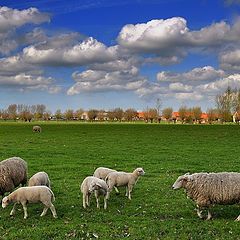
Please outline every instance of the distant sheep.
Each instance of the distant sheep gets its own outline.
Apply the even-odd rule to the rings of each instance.
[[[42,130],[40,126],[33,126],[32,131],[35,132],[41,132]]]
[[[113,188],[114,187],[126,186],[126,195],[131,201],[131,193],[135,184],[136,184],[140,176],[144,175],[145,173],[143,169],[144,168],[136,168],[132,173],[122,172],[112,172],[107,175],[106,180],[107,184],[109,188],[108,199]]]
[[[184,188],[186,190],[187,196],[196,202],[197,206],[197,215],[201,218],[203,218],[202,214],[202,210],[207,207],[208,213],[207,220],[211,219],[212,215],[208,209],[211,205],[215,204],[219,204],[223,205],[239,203],[240,201],[240,173],[228,172],[222,172],[220,173],[195,173],[190,175],[188,174],[179,177],[171,188],[176,189]],[[236,221],[240,221],[240,214],[236,219]]]
[[[29,179],[28,186],[39,186],[44,185],[50,188],[50,181],[47,173],[45,172],[39,172],[35,174]]]
[[[83,195],[83,207],[86,208],[86,206],[90,206],[90,197],[93,192],[95,193],[96,202],[97,204],[97,208],[100,208],[99,199],[102,194],[104,197],[104,209],[108,208],[107,207],[107,199],[108,187],[105,181],[101,179],[91,176],[87,177],[83,180],[83,181],[80,188]]]
[[[116,170],[104,167],[98,167],[95,171],[93,175],[95,177],[105,180],[105,179],[109,173],[114,172],[116,172]],[[116,188],[118,187],[114,187],[115,190],[117,194],[119,193],[118,189]]]
[[[11,192],[13,189],[21,184],[23,185],[26,184],[27,180],[27,163],[22,159],[18,157],[12,157],[7,159],[0,162],[0,195],[5,196],[3,195],[7,192]]]
[[[57,216],[55,208],[53,204],[51,203],[56,200],[55,199],[53,192],[48,187],[44,186],[33,186],[31,187],[23,187],[19,188],[7,196],[3,198],[2,202],[2,206],[3,208],[7,207],[10,203],[14,203],[13,209],[11,210],[10,215],[10,216],[14,215],[16,206],[17,203],[21,203],[23,207],[24,213],[24,218],[25,220],[28,216],[27,211],[27,203],[34,203],[41,202],[44,206],[43,212],[42,212],[40,216],[45,216],[49,207],[55,219]]]

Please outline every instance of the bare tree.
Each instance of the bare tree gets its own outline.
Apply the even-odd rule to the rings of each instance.
[[[184,121],[186,121],[187,116],[187,112],[188,110],[186,106],[181,106],[183,107],[180,107],[178,111],[179,113],[179,117],[182,123],[184,123]]]
[[[114,119],[116,119],[118,121],[122,121],[124,115],[124,111],[120,108],[114,108],[116,109],[112,109],[114,110],[112,111],[114,115]]]
[[[201,123],[201,119],[202,113],[201,107],[200,107],[196,106],[198,107],[194,107],[191,109],[193,120],[196,122]]]
[[[84,111],[81,107],[80,109],[76,110],[75,114],[74,114],[77,119],[80,120],[82,119],[82,114],[83,116]]]
[[[88,117],[90,121],[95,121],[98,115],[98,110],[94,109],[90,109],[88,112]]]
[[[172,117],[173,109],[170,107],[166,107],[168,108],[164,108],[162,111],[162,116],[169,122]]]
[[[135,120],[137,118],[138,114],[136,110],[132,108],[127,109],[124,113],[124,116],[125,120],[130,122],[131,121]]]
[[[71,109],[67,109],[64,114],[64,116],[67,121],[72,120],[73,120],[74,111]]]
[[[99,110],[97,114],[97,116],[98,120],[102,122],[103,121],[105,120],[106,116],[105,110]]]
[[[63,115],[60,109],[57,109],[55,113],[55,116],[57,121],[62,119]]]
[[[42,117],[44,117],[42,118],[46,121],[50,120],[51,115],[51,111],[48,110],[44,112]]]
[[[218,117],[218,110],[217,109],[209,108],[211,109],[207,109],[208,120],[209,124],[212,124],[212,122],[216,121]]]
[[[16,121],[17,117],[17,105],[16,104],[12,104],[8,106],[8,110],[7,111],[9,115],[9,118]]]
[[[157,109],[153,108],[149,108],[151,109],[148,109],[148,115],[149,119],[151,122],[152,124],[153,122],[153,121],[158,119],[158,116]]]

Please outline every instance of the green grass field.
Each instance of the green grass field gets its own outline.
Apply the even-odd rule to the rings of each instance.
[[[52,183],[52,189],[56,196],[55,206],[59,217],[55,220],[49,211],[45,217],[39,218],[43,207],[37,204],[28,205],[28,220],[23,220],[23,209],[20,205],[14,218],[8,217],[12,207],[0,210],[0,239],[120,239],[239,239],[240,223],[233,220],[240,214],[240,209],[238,205],[226,206],[214,206],[213,211],[213,220],[209,221],[200,220],[196,215],[195,206],[191,200],[187,199],[183,190],[174,191],[170,188],[178,176],[187,172],[214,171],[240,171],[240,149],[239,144],[240,130],[239,126],[231,125],[173,125],[141,124],[90,124],[40,123],[44,132],[40,134],[32,132],[32,123],[0,123],[0,156],[2,160],[12,156],[20,156],[28,162],[29,176],[39,171],[47,171]],[[86,176],[93,174],[95,167],[104,166],[126,171],[131,171],[137,167],[143,167],[146,173],[138,182],[133,191],[131,201],[126,198],[124,193],[125,189],[120,189],[121,193],[118,197],[113,192],[108,203],[108,209],[96,209],[95,199],[92,197],[91,206],[87,210],[83,209],[79,185]]]

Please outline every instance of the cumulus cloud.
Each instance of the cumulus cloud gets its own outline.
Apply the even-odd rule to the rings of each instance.
[[[37,46],[30,46],[23,49],[23,57],[26,62],[34,64],[53,66],[74,65],[85,65],[93,63],[104,63],[110,61],[116,60],[117,51],[117,47],[107,47],[103,44],[99,42],[91,37],[90,37],[79,43],[71,47],[65,46],[65,47],[60,44],[57,48],[55,42],[54,45],[56,46],[49,46],[48,44],[46,49],[43,45]]]
[[[147,80],[141,76],[139,76],[137,67],[132,67],[131,69],[120,71],[112,71],[112,72],[92,70],[88,70],[81,72],[77,72],[73,73],[72,77],[76,82],[72,87],[68,89],[67,94],[72,95],[77,94],[81,92],[92,92],[115,91],[134,91],[140,88]]]
[[[187,100],[190,101],[188,100],[198,101],[203,99],[204,97],[203,95],[198,93],[199,92],[192,92],[190,93],[176,93],[175,95],[176,99],[180,100],[181,101]]]
[[[170,84],[169,85],[169,89],[173,91],[183,92],[187,92],[192,91],[193,87],[189,85],[185,85],[181,83],[172,83]]]
[[[29,23],[35,24],[39,24],[50,20],[50,18],[48,14],[39,12],[39,10],[35,8],[31,8],[23,10],[12,9],[7,7],[0,7],[0,32],[7,32],[13,29]]]
[[[221,68],[228,71],[239,71],[240,69],[240,49],[235,49],[233,50],[232,50],[225,52],[221,54],[220,55],[219,59]]]
[[[240,25],[239,19],[232,25],[230,25],[224,21],[218,22],[200,29],[192,31],[188,28],[186,19],[180,17],[172,17],[174,18],[153,20],[146,23],[136,24],[137,25],[129,24],[124,26],[119,34],[118,39],[119,44],[131,52],[155,55],[161,64],[162,60],[164,64],[164,59],[168,59],[168,63],[175,63],[182,59],[189,51],[198,50],[222,48],[225,45],[229,43],[239,43]]]
[[[191,82],[189,81],[196,82],[201,82],[205,81],[209,82],[214,81],[227,75],[225,73],[223,70],[217,70],[210,66],[205,66],[201,68],[195,68],[188,72],[181,73],[169,72],[163,71],[158,73],[157,76],[157,80],[160,82],[180,82],[184,81]]]

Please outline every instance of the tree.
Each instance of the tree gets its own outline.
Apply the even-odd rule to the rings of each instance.
[[[9,118],[15,120],[17,119],[17,105],[16,104],[12,104],[8,106],[8,110],[7,111],[9,115]]]
[[[115,117],[113,110],[109,110],[107,113],[107,117],[109,121],[114,121]]]
[[[162,104],[162,102],[160,98],[157,98],[156,103],[156,108],[158,116],[159,117],[160,116],[160,112]]]
[[[193,119],[195,122],[199,122],[200,124],[201,120],[202,112],[201,107],[193,107],[191,110]]]
[[[169,121],[172,117],[173,109],[170,107],[163,109],[162,111],[162,115],[169,123]]]
[[[44,115],[42,116],[45,121],[51,120],[50,119],[51,115],[51,111],[46,111],[42,114]]]
[[[209,124],[212,124],[212,122],[217,120],[218,116],[218,110],[217,109],[209,108],[211,109],[207,109],[208,120]]]
[[[152,124],[154,120],[158,119],[158,115],[159,116],[157,111],[158,110],[154,108],[150,108],[149,110],[148,108],[148,117],[150,120]]]
[[[94,109],[90,109],[88,112],[88,117],[90,121],[95,121],[97,117],[98,113],[98,110]]]
[[[61,110],[59,109],[57,109],[55,113],[55,116],[57,121],[62,119],[63,116]]]
[[[124,116],[125,120],[130,122],[131,121],[132,121],[137,118],[138,114],[136,110],[132,108],[127,109],[124,113]]]
[[[222,122],[227,122],[232,120],[232,114],[231,112],[233,100],[233,92],[229,86],[224,93],[216,96],[216,103],[218,111],[221,121]]]
[[[180,107],[178,111],[179,113],[179,117],[182,123],[184,123],[185,119],[186,121],[187,115],[187,110],[188,110],[186,106],[181,106],[183,107]]]
[[[118,121],[122,121],[124,114],[123,110],[120,108],[114,108],[116,109],[112,109],[114,110],[112,111],[114,116],[114,120],[115,119]]]
[[[65,117],[67,121],[72,120],[73,120],[73,115],[74,111],[71,109],[67,109],[64,114]]]
[[[75,115],[75,117],[79,120],[83,119],[82,118],[82,114],[83,116],[84,110],[81,108],[77,110],[74,115]]]
[[[97,114],[97,117],[99,121],[104,121],[106,117],[105,110],[99,110]]]

